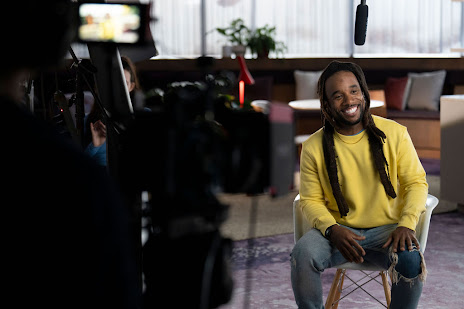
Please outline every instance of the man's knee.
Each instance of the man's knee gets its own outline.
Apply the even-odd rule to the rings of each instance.
[[[397,272],[406,278],[414,278],[418,276],[421,272],[421,257],[420,252],[416,250],[410,251],[404,250],[406,251],[401,251],[397,253],[398,255],[398,262],[395,268]]]
[[[411,251],[405,250],[394,253],[390,250],[390,258],[392,263],[389,270],[391,272],[393,284],[397,282],[401,279],[405,279],[407,281],[419,277],[420,280],[424,282],[426,278],[427,273],[425,261],[422,253],[419,250],[415,249]]]
[[[321,272],[324,268],[324,262],[330,258],[331,250],[330,243],[322,235],[319,230],[313,229],[305,234],[295,245],[292,251],[291,256],[291,262],[293,267],[299,267],[298,263],[309,263],[313,265],[313,266]]]

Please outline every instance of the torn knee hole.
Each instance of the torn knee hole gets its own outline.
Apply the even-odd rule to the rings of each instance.
[[[388,270],[392,283],[393,284],[397,284],[401,280],[405,282],[413,283],[417,278],[424,283],[426,281],[427,273],[426,265],[423,253],[416,249],[412,250],[418,252],[421,260],[420,263],[420,269],[418,272],[416,271],[413,273],[418,273],[415,277],[408,273],[409,269],[401,271],[406,275],[406,274],[409,276],[404,276],[401,272],[397,270],[398,262],[399,260],[398,253],[394,252],[392,247],[390,247],[389,256],[391,264]]]

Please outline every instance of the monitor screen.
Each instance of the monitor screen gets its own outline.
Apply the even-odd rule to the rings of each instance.
[[[78,7],[78,41],[85,43],[96,43],[135,44],[143,42],[145,35],[146,21],[145,19],[147,6],[142,4],[114,3],[80,3]]]

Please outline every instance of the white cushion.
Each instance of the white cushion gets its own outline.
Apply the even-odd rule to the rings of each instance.
[[[403,98],[406,100],[406,108],[413,110],[425,110],[438,111],[439,109],[440,97],[442,92],[446,74],[446,70],[441,70],[437,71],[420,73],[408,73],[408,81]]]
[[[317,90],[317,85],[319,78],[323,71],[308,71],[294,70],[294,76],[296,87],[296,100],[318,99]]]

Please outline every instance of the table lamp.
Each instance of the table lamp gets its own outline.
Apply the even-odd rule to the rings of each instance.
[[[251,85],[255,83],[255,82],[248,69],[246,65],[245,60],[243,55],[237,55],[236,58],[238,59],[240,66],[240,72],[238,80],[239,80],[239,97],[240,107],[243,107],[244,102],[245,84]]]

